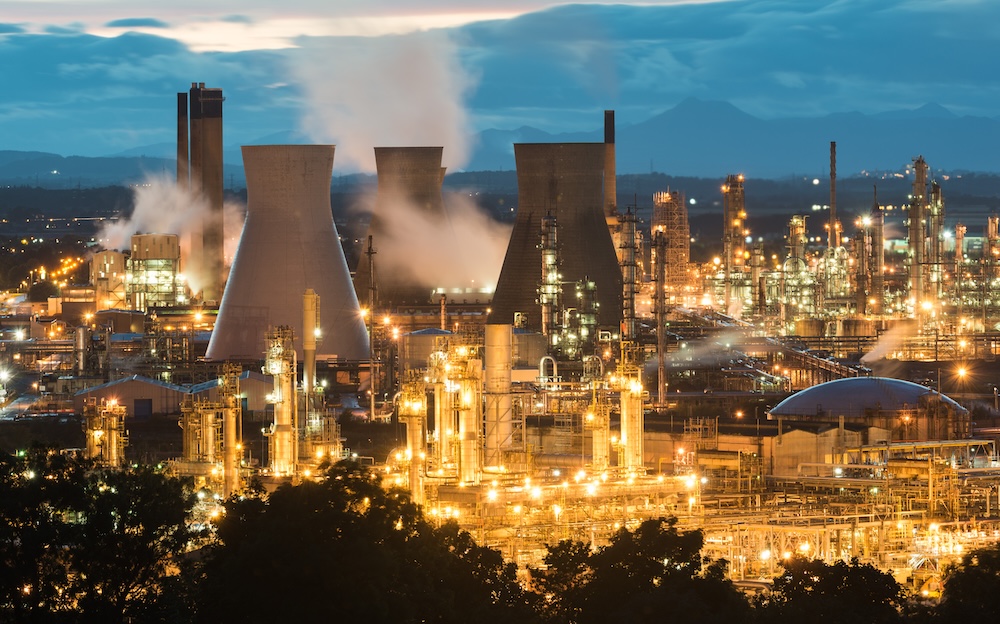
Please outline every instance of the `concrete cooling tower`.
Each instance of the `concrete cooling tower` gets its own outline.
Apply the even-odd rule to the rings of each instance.
[[[378,186],[376,199],[368,232],[377,251],[392,245],[391,232],[400,232],[401,228],[389,226],[389,220],[405,220],[415,213],[433,221],[440,220],[443,246],[447,244],[446,218],[442,195],[442,186],[446,170],[441,166],[443,147],[375,147]],[[381,309],[408,304],[429,304],[432,286],[420,284],[396,272],[380,271],[379,256],[375,255],[375,276],[377,307]],[[368,257],[362,252],[355,275],[354,283],[359,300],[367,307],[371,294],[371,274]]]
[[[565,143],[561,144],[514,144],[518,186],[518,205],[515,223],[493,300],[489,323],[512,323],[516,312],[524,315],[526,328],[538,331],[542,328],[538,290],[542,271],[542,251],[539,244],[543,217],[549,214],[555,217],[559,233],[558,254],[562,281],[572,283],[586,278],[595,282],[599,311],[598,326],[618,330],[621,319],[622,276],[604,211],[604,175],[607,146],[603,143]]]
[[[363,360],[369,358],[367,334],[332,215],[330,194],[334,149],[332,145],[268,145],[242,147],[248,194],[248,213],[207,353],[209,360],[258,360],[264,356],[265,334],[269,327],[283,325],[293,328],[297,357],[303,358],[303,296],[307,289],[313,289],[320,299],[321,334],[317,348],[318,358],[334,356],[340,360]]]

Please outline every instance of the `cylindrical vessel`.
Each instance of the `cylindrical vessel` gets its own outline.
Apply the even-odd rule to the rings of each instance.
[[[512,372],[512,348],[513,326],[508,324],[487,324],[485,328],[484,394],[486,407],[485,422],[485,451],[484,464],[487,469],[503,469],[503,451],[509,448],[513,429],[513,418],[511,392]]]

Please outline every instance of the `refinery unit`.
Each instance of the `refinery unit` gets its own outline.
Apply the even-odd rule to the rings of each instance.
[[[393,202],[402,200],[441,224],[442,247],[448,235],[441,147],[376,148],[378,193],[363,254],[352,278],[331,212],[330,190],[335,148],[331,145],[243,146],[248,198],[246,223],[227,279],[223,279],[221,222],[222,92],[199,83],[178,96],[178,185],[203,192],[211,208],[195,242],[212,279],[197,293],[184,284],[178,237],[172,233],[136,233],[129,252],[102,250],[92,259],[91,298],[59,339],[2,341],[3,358],[34,369],[51,363],[81,403],[87,455],[111,466],[123,462],[129,438],[126,424],[151,391],[178,412],[183,449],[170,468],[228,497],[258,477],[268,486],[311,477],[324,461],[349,457],[332,385],[361,396],[369,420],[386,419],[405,428],[404,442],[385,457],[374,457],[388,485],[404,488],[433,520],[453,520],[518,564],[537,564],[547,545],[568,537],[598,543],[646,518],[676,515],[682,526],[706,530],[706,555],[729,559],[733,579],[763,578],[796,551],[832,561],[856,556],[919,584],[935,576],[950,558],[998,536],[1000,471],[993,432],[976,430],[968,408],[943,394],[941,366],[995,358],[999,309],[992,296],[1000,253],[1000,218],[989,217],[981,251],[966,245],[967,224],[946,231],[943,192],[922,156],[913,160],[913,187],[905,206],[905,247],[886,239],[888,213],[875,194],[847,237],[836,205],[836,144],[830,144],[830,194],[824,244],[809,240],[806,214],[790,216],[780,253],[752,231],[752,181],[731,173],[721,186],[722,238],[708,263],[694,260],[684,191],[664,189],[651,197],[650,219],[617,205],[613,111],[606,111],[603,143],[514,144],[519,200],[507,252],[491,298],[453,323],[447,298],[401,275],[380,271],[378,247],[387,248],[385,221],[397,217]],[[885,359],[936,362],[936,387],[873,375]],[[245,451],[249,385],[260,386],[266,452],[252,461]]]

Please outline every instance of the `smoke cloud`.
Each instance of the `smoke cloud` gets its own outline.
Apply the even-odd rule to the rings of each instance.
[[[201,249],[200,239],[202,218],[211,209],[203,197],[186,189],[179,188],[171,177],[163,175],[149,177],[134,190],[134,210],[129,217],[107,225],[98,233],[98,242],[106,249],[125,251],[130,249],[132,236],[136,234],[178,234],[181,251],[181,268],[193,293],[199,292],[205,283],[206,268],[202,263],[202,257],[196,252]],[[245,219],[245,207],[236,203],[224,203],[225,261],[228,268],[235,253]]]
[[[871,351],[863,355],[859,361],[867,366],[871,366],[896,351],[903,346],[905,340],[909,337],[916,334],[916,324],[912,321],[900,321],[896,326],[883,333]]]
[[[375,171],[373,147],[444,146],[447,167],[458,170],[467,162],[470,151],[469,121],[463,100],[475,83],[458,62],[458,47],[445,34],[438,32],[419,32],[395,37],[317,39],[306,40],[290,68],[300,85],[306,100],[306,114],[302,121],[303,131],[316,141],[336,144],[338,168],[368,172]]]
[[[512,229],[512,225],[497,223],[477,205],[469,193],[463,192],[444,193],[445,220],[416,206],[401,193],[390,193],[383,196],[378,217],[381,231],[377,242],[380,273],[403,276],[428,288],[451,288],[494,289],[502,266]],[[362,202],[366,210],[375,204],[374,192]]]

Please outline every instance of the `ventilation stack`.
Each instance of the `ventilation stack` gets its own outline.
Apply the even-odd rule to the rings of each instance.
[[[373,237],[375,245],[385,250],[393,246],[393,236],[400,236],[408,219],[421,218],[440,225],[440,245],[447,245],[446,217],[443,202],[442,191],[445,169],[441,167],[443,147],[375,147],[375,153],[378,183],[376,200],[367,235]],[[432,286],[417,283],[407,276],[388,271],[380,271],[377,275],[375,284],[379,309],[393,308],[405,304],[429,304]],[[354,283],[358,298],[367,300],[371,287],[371,267],[363,261],[357,268]]]
[[[604,110],[604,134],[605,156],[604,179],[604,213],[609,227],[613,228],[617,222],[616,171],[615,124],[615,110]]]
[[[304,335],[303,293],[311,288],[324,304],[319,334],[324,338],[317,359],[368,360],[368,337],[332,215],[330,194],[334,149],[332,145],[269,145],[242,147],[248,190],[247,218],[207,353],[209,360],[260,360],[265,350],[265,335],[269,327],[288,326],[293,329],[298,357],[302,358],[302,339]]]
[[[516,220],[494,296],[489,323],[511,323],[518,312],[526,329],[541,331],[541,310],[537,302],[538,270],[542,263],[539,239],[543,217],[550,213],[557,220],[559,228],[559,255],[562,280],[571,283],[589,279],[595,283],[600,312],[599,327],[618,331],[621,320],[622,277],[612,239],[604,215],[605,143],[555,143],[551,144],[514,144],[519,194]]]
[[[207,301],[217,301],[221,298],[225,279],[224,269],[223,166],[223,89],[205,87],[205,83],[193,83],[188,94],[178,93],[178,109],[177,182],[180,187],[187,188],[203,197],[209,207],[201,225],[201,239],[192,240],[191,258],[201,258],[200,272],[205,280],[201,296]]]

